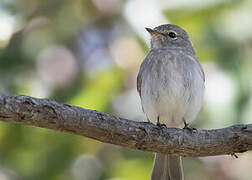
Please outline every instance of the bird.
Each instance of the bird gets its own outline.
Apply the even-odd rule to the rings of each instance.
[[[150,51],[141,64],[137,77],[137,90],[140,96],[143,111],[147,117],[148,121],[157,125],[163,129],[163,125],[167,127],[183,128],[188,128],[188,123],[191,123],[195,119],[201,108],[204,94],[205,85],[205,77],[204,72],[196,56],[193,45],[186,31],[177,25],[171,24],[165,24],[157,26],[153,29],[147,27],[146,29],[151,36],[151,43]],[[181,156],[177,156],[157,153],[155,153],[154,163],[151,176],[151,180],[184,180]]]

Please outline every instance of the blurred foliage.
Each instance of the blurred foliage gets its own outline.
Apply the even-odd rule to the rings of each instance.
[[[194,123],[195,127],[210,128],[216,128],[230,125],[236,123],[249,123],[252,119],[252,100],[251,96],[252,82],[252,60],[252,17],[251,13],[252,3],[248,0],[242,0],[201,2],[196,0],[184,1],[158,1],[150,0],[146,1],[120,0],[78,0],[74,1],[58,0],[47,0],[43,1],[35,0],[0,0],[0,91],[5,93],[22,94],[38,97],[49,98],[62,102],[121,116],[130,117],[135,120],[140,120],[144,119],[136,89],[136,75],[141,62],[148,51],[148,41],[144,38],[146,34],[143,27],[148,26],[150,20],[148,14],[153,12],[153,17],[160,14],[155,20],[155,25],[159,25],[162,16],[167,21],[184,27],[188,32],[194,44],[197,55],[201,62],[206,73],[206,91],[204,107]],[[130,180],[149,179],[152,166],[153,157],[152,153],[129,150],[82,137],[44,129],[13,124],[0,123],[0,178],[11,179],[62,180],[66,179],[87,180],[101,179],[122,180]],[[252,167],[251,158],[251,153],[247,153],[237,160],[233,160],[229,157],[193,158],[184,158],[185,178],[197,180],[211,179],[230,180],[248,180],[252,178],[250,171]],[[145,19],[145,23],[139,20],[141,11]],[[130,11],[137,8],[140,12]]]

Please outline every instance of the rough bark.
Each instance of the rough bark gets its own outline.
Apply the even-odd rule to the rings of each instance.
[[[205,156],[209,156],[239,153],[252,150],[252,124],[244,125],[237,125],[221,129],[209,130],[195,130],[172,128],[159,128],[158,126],[145,122],[137,122],[121,118],[108,114],[102,113],[97,111],[84,109],[79,107],[63,104],[47,99],[38,99],[26,96],[15,96],[0,94],[0,121],[34,126],[67,132],[95,139],[102,142],[109,143],[133,149],[177,155],[194,157]]]

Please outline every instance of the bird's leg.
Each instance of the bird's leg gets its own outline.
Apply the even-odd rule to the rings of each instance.
[[[160,122],[159,115],[157,118],[157,126],[161,128],[163,127],[167,127],[166,126],[165,124],[161,124]]]
[[[183,129],[185,129],[189,128],[189,122],[188,124],[184,118],[183,119],[184,126]]]
[[[187,129],[191,131],[197,130],[198,129],[189,127],[189,122],[188,124],[184,118],[183,119],[184,126],[183,129]]]
[[[235,153],[231,153],[231,156],[237,158],[239,158]]]

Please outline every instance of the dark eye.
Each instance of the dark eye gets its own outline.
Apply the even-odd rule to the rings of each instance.
[[[170,38],[176,38],[176,33],[173,32],[169,32],[168,35]]]

